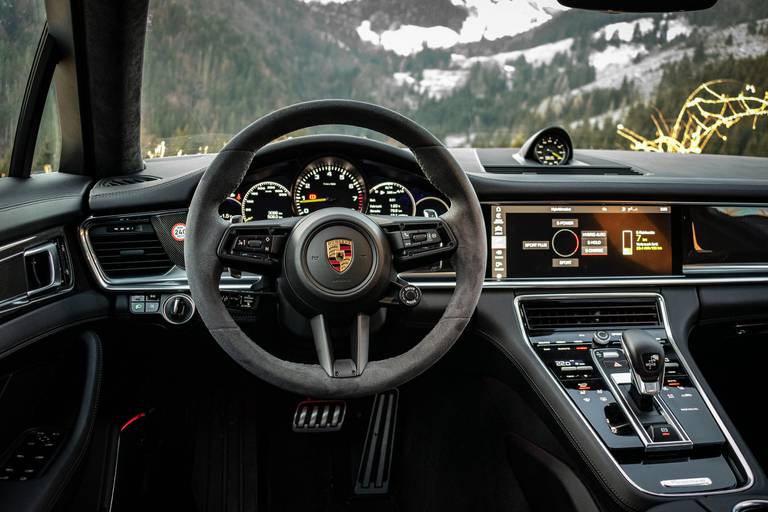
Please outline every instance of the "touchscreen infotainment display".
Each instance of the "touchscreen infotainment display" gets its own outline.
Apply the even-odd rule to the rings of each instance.
[[[491,204],[489,214],[490,244],[489,277],[496,279],[516,277],[581,277],[671,275],[673,271],[671,206],[661,205],[524,205]]]

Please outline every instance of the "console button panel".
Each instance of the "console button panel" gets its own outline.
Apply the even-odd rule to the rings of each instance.
[[[675,348],[668,338],[660,315],[657,325],[612,326],[603,324],[591,328],[530,327],[521,311],[520,301],[537,301],[537,309],[550,314],[544,296],[532,296],[517,300],[522,329],[532,349],[580,413],[588,425],[599,438],[628,478],[645,490],[659,494],[706,493],[734,488],[745,483],[743,459],[722,430]],[[622,345],[623,332],[630,329],[643,329],[658,340],[664,351],[664,372],[661,390],[650,398],[650,404],[632,395],[632,373]],[[567,299],[555,295],[559,322],[568,310]],[[603,308],[607,302],[603,298],[595,309]],[[658,308],[664,305],[659,298]]]
[[[123,311],[127,310],[130,315],[145,316],[149,319],[154,319],[163,317],[164,310],[169,300],[180,295],[180,294],[152,292],[146,292],[121,296],[117,307]],[[247,290],[237,291],[226,290],[221,292],[222,301],[231,313],[252,313],[257,309],[259,302],[259,293]],[[187,294],[181,294],[188,297],[192,306],[195,304]]]

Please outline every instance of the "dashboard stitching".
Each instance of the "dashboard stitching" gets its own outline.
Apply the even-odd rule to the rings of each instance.
[[[55,201],[61,201],[75,199],[79,199],[82,197],[79,195],[67,195],[54,198],[47,198],[31,201],[27,201],[13,204],[0,208],[0,211],[4,211],[12,209],[34,205],[42,203],[49,203]]]

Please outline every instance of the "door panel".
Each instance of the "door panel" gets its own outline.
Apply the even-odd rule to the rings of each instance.
[[[28,511],[49,510],[57,503],[80,464],[90,439],[101,385],[101,341],[85,324],[108,315],[109,303],[106,297],[94,290],[76,245],[77,227],[86,215],[84,207],[91,180],[82,176],[54,173],[23,178],[0,178],[0,416],[3,420],[0,424],[0,510]]]
[[[0,426],[0,510],[27,511],[49,510],[56,502],[77,469],[86,449],[92,432],[101,384],[102,352],[100,339],[93,332],[69,332],[50,337],[0,361],[0,413],[4,419]]]

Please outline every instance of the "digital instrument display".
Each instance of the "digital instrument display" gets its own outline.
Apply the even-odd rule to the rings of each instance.
[[[491,204],[488,223],[490,232],[489,278],[498,279],[517,277],[579,277],[672,275],[674,270],[673,260],[672,207],[664,205],[517,205]]]

